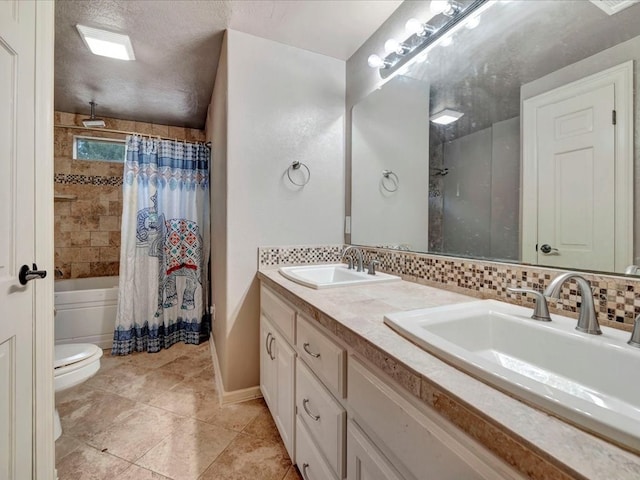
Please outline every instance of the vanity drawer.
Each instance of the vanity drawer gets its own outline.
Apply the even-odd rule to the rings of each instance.
[[[356,423],[350,420],[347,427],[347,480],[403,480],[400,475],[371,442],[361,430]]]
[[[472,480],[523,479],[521,475],[493,454],[478,442],[469,437],[450,422],[426,406],[420,409],[403,397],[386,381],[381,379],[356,358],[350,357],[348,373],[349,403],[356,421],[401,474],[404,478],[426,480]]]
[[[296,463],[301,473],[304,480],[338,480],[338,479],[324,460],[315,446],[312,440],[309,432],[303,421],[298,416],[296,419]]]
[[[310,321],[303,316],[298,314],[297,325],[296,345],[300,356],[317,376],[321,379],[330,390],[341,398],[344,398],[345,388],[345,366],[346,352],[316,328],[311,325]]]
[[[261,286],[261,311],[280,331],[289,343],[293,343],[294,337],[295,315],[295,310],[281,299],[274,293],[264,286]]]
[[[299,417],[307,426],[312,437],[338,478],[342,478],[344,473],[344,454],[345,432],[346,412],[303,362],[296,359],[296,409]]]

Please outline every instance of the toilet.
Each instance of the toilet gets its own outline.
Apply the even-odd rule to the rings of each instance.
[[[101,349],[97,346],[92,344],[62,344],[55,346],[54,373],[54,384],[55,392],[57,393],[78,385],[93,376],[100,369],[100,359],[103,353]],[[62,430],[59,415],[56,408],[54,416],[54,434],[56,440],[60,437]]]

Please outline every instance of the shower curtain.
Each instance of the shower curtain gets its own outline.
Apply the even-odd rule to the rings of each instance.
[[[206,145],[128,135],[124,176],[119,292],[112,355],[125,355],[135,351],[157,352],[177,342],[198,344],[205,311],[207,273],[209,218],[209,150]]]

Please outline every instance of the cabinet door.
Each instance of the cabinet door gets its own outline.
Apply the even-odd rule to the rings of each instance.
[[[274,329],[264,315],[262,315],[260,321],[260,388],[266,403],[274,416],[277,406],[277,390],[275,387],[276,369],[276,365],[273,359],[272,349],[275,342]]]
[[[276,396],[276,411],[274,416],[274,420],[279,431],[286,449],[292,461],[295,461],[294,456],[294,445],[295,399],[294,395],[295,377],[295,352],[280,335],[274,333],[276,339],[272,344],[271,352],[274,359],[276,375],[275,382]]]
[[[366,437],[353,421],[349,421],[347,428],[347,480],[402,480],[402,478],[381,454],[378,450]]]

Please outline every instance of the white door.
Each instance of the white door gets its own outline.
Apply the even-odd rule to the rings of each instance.
[[[32,338],[34,318],[34,288],[32,284],[21,286],[18,280],[18,273],[22,265],[35,262],[34,227],[34,159],[35,23],[35,3],[26,1],[0,1],[0,223],[0,342],[0,479],[32,479],[32,427],[33,401]]]
[[[622,272],[633,262],[633,160],[634,156],[633,61],[629,61],[585,77],[582,67],[552,74],[523,87],[523,94],[554,83],[557,87],[524,100],[522,114],[522,191],[521,230],[522,258],[524,262],[560,267]],[[570,83],[565,83],[570,76],[578,79]]]
[[[589,92],[539,108],[537,117],[538,185],[538,264],[604,271],[613,271],[615,267],[614,221],[615,217],[615,128],[612,117],[615,106],[615,89],[613,83],[593,89]]]

